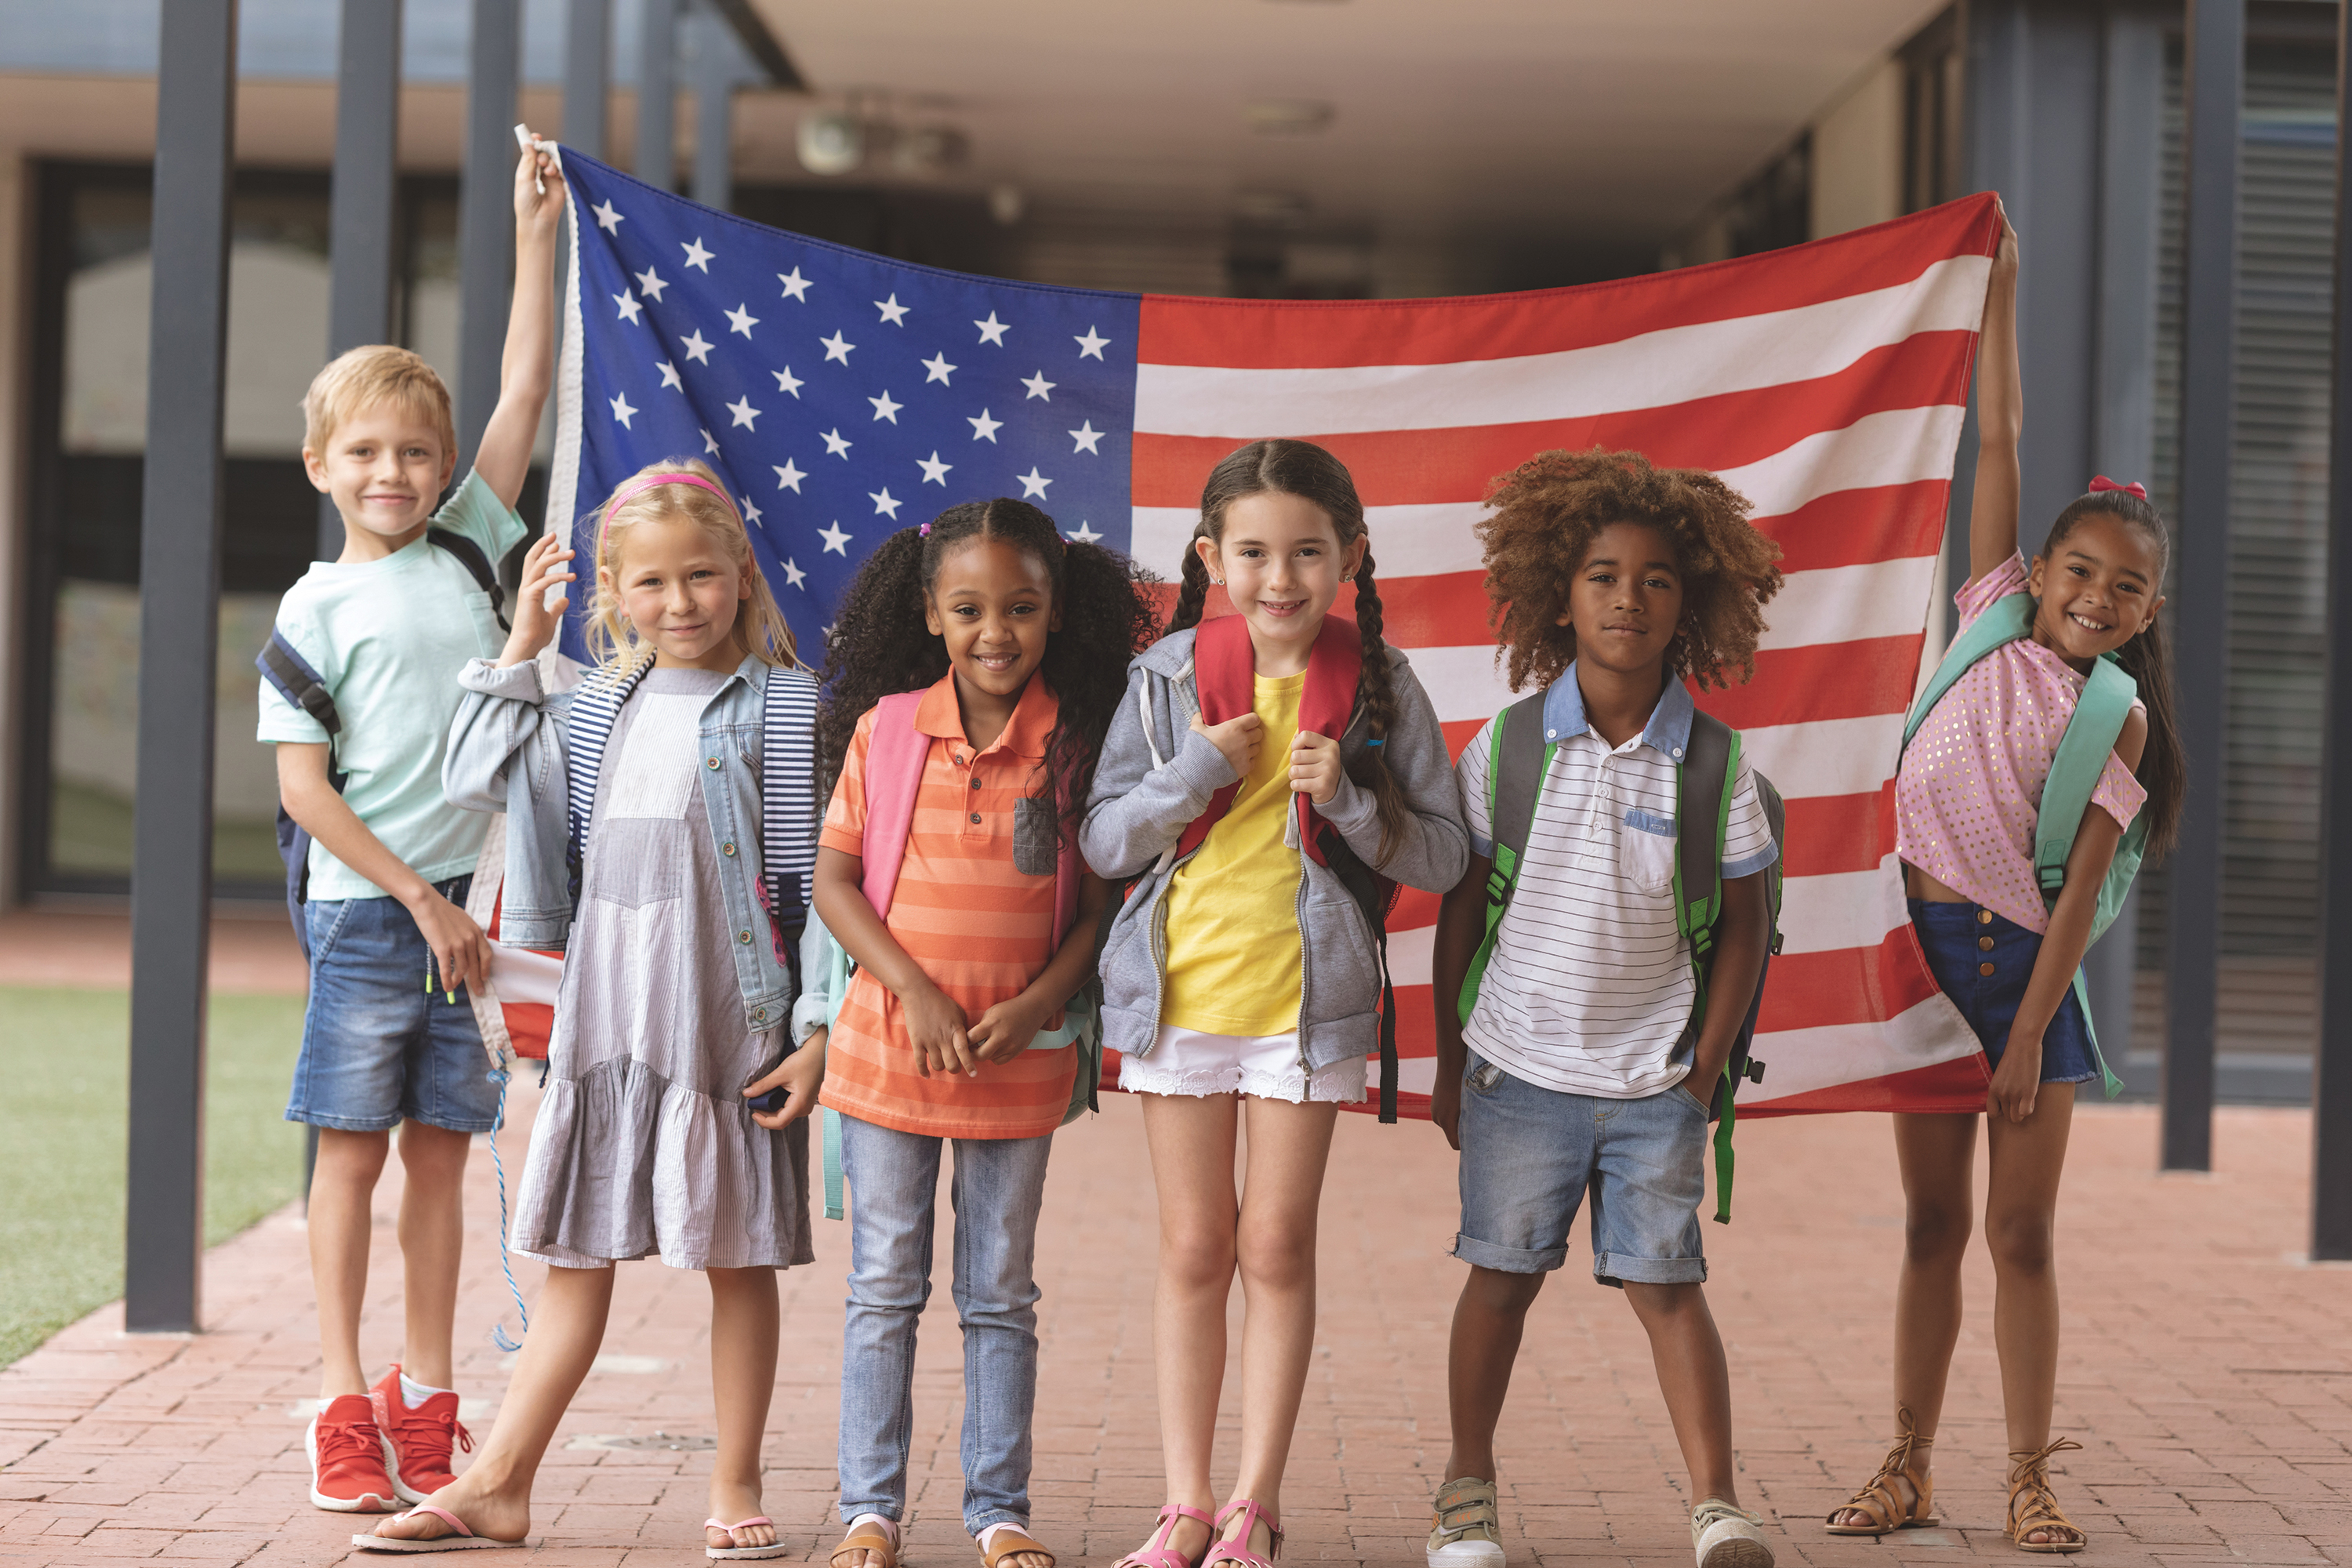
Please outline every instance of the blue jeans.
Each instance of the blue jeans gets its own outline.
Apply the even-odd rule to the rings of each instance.
[[[285,1120],[352,1131],[384,1131],[409,1119],[460,1133],[486,1133],[495,1126],[499,1099],[467,991],[459,988],[453,1003],[444,991],[425,989],[431,952],[413,916],[398,900],[390,896],[305,903],[310,954],[310,995]],[[437,884],[444,897],[462,906],[471,883],[468,876]]]
[[[905,1516],[918,1321],[929,1295],[936,1191],[944,1138],[900,1132],[845,1115],[841,1119],[843,1166],[849,1188],[852,1258],[844,1343],[839,1445],[840,1512],[845,1523],[867,1512],[898,1521]],[[966,1401],[961,1444],[964,1526],[971,1534],[1000,1522],[1026,1525],[1036,1368],[1034,1237],[1051,1142],[1051,1134],[1028,1139],[956,1139],[951,1198],[955,1213],[953,1294],[964,1339]]]

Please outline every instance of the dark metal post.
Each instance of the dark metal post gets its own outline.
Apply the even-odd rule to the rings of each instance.
[[[176,0],[162,11],[152,208],[149,390],[142,527],[139,721],[135,786],[125,1327],[131,1331],[188,1332],[200,1327],[206,979],[209,932],[218,600],[224,493],[222,444],[237,5],[235,0]]]
[[[696,50],[695,64],[696,125],[692,192],[695,201],[721,211],[731,206],[731,142],[733,99],[738,79],[732,28],[714,5],[706,4],[695,11]]]
[[[2178,531],[2171,597],[2176,695],[2188,759],[2188,793],[2178,848],[2171,857],[2168,908],[2168,1043],[2163,1068],[2162,1169],[2209,1170],[2210,1158],[2227,785],[2229,580],[2239,175],[2245,0],[2189,0],[2187,26],[2185,237]]]
[[[637,118],[634,173],[640,181],[666,189],[673,188],[676,182],[675,128],[675,79],[677,0],[643,0],[637,68]]]
[[[521,0],[472,0],[467,98],[465,154],[459,204],[459,366],[456,395],[461,475],[473,456],[498,400],[510,292],[514,226],[512,184],[519,151],[511,130],[517,120],[521,56]]]
[[[394,240],[399,90],[401,80],[402,0],[342,0],[340,23],[336,137],[331,202],[331,281],[329,354],[335,355],[360,345],[391,341],[396,260]],[[317,556],[322,560],[336,560],[344,546],[342,524],[331,499],[320,497]]]
[[[2318,960],[2320,1011],[2313,1100],[2314,1153],[2311,1255],[2313,1259],[2352,1260],[2352,805],[2346,798],[2352,786],[2352,612],[2342,597],[2352,585],[2352,26],[2338,26],[2338,122],[2336,144],[2336,278],[2329,468],[2328,619],[2322,735],[2321,920]]]
[[[561,141],[602,161],[606,155],[611,43],[610,35],[612,0],[571,0],[567,18]]]

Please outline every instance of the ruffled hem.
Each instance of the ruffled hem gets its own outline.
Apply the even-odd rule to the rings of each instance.
[[[758,1127],[740,1100],[724,1101],[670,1082],[633,1058],[603,1061],[577,1078],[551,1079],[542,1095],[509,1236],[511,1248],[554,1265],[579,1268],[655,1256],[680,1268],[789,1267],[814,1260],[807,1197],[807,1121],[776,1131]]]
[[[1193,1098],[1234,1094],[1296,1103],[1359,1103],[1365,1099],[1367,1075],[1361,1059],[1349,1059],[1317,1071],[1311,1078],[1296,1072],[1279,1073],[1235,1066],[1196,1071],[1155,1071],[1146,1059],[1122,1058],[1118,1086],[1123,1091]]]

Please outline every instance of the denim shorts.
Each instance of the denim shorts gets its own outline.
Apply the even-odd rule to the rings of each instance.
[[[2042,937],[1977,904],[1908,900],[1913,924],[1937,986],[1956,1005],[1983,1046],[1991,1068],[1999,1065],[2041,949]],[[2076,994],[2070,985],[2042,1037],[2042,1083],[2081,1083],[2101,1077],[2094,1043]]]
[[[467,991],[460,988],[453,1004],[441,990],[425,991],[429,950],[413,916],[398,900],[388,897],[310,901],[304,908],[310,946],[310,993],[286,1120],[344,1131],[385,1131],[405,1119],[466,1133],[488,1132],[496,1122],[499,1097]],[[437,886],[449,901],[463,905],[471,879],[464,876]]]
[[[1475,1266],[1509,1273],[1533,1274],[1557,1269],[1566,1261],[1568,1233],[1586,1191],[1591,1193],[1594,1278],[1603,1284],[1699,1282],[1707,1277],[1696,1210],[1704,1199],[1708,1111],[1678,1085],[1643,1099],[1612,1100],[1552,1090],[1518,1079],[1472,1053],[1465,1066],[1459,1121],[1462,1221],[1453,1256]]]

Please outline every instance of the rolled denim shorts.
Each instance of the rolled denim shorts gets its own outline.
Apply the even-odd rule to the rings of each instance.
[[[1939,989],[1955,1004],[1983,1046],[1990,1067],[1998,1068],[2041,949],[2042,937],[1979,904],[1908,900],[1910,917]],[[2041,1080],[2046,1083],[2081,1083],[2101,1077],[2094,1043],[2077,995],[2070,985],[2043,1036]]]
[[[1519,1079],[1472,1053],[1465,1066],[1459,1121],[1462,1219],[1453,1255],[1476,1267],[1531,1275],[1559,1268],[1566,1261],[1568,1233],[1585,1193],[1591,1194],[1594,1278],[1602,1284],[1699,1282],[1707,1277],[1696,1210],[1704,1199],[1708,1111],[1678,1085],[1642,1099],[1612,1100],[1552,1090]]]
[[[453,1004],[441,990],[425,991],[429,950],[413,916],[398,900],[388,897],[311,901],[304,906],[310,945],[310,994],[286,1120],[343,1131],[383,1131],[408,1119],[462,1133],[488,1132],[495,1126],[499,1098],[467,991],[460,988]],[[471,880],[463,876],[437,885],[444,897],[462,906]]]

